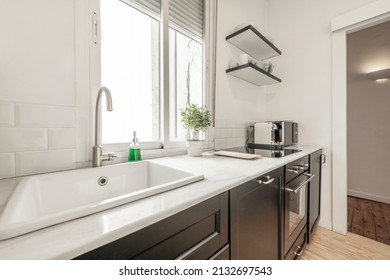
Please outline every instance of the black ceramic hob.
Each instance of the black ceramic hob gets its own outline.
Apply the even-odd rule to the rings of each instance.
[[[270,147],[258,146],[251,144],[253,145],[247,146],[242,146],[226,149],[223,150],[230,151],[240,153],[255,154],[260,155],[263,157],[279,158],[285,156],[296,153],[301,151],[302,150],[291,148],[274,148]]]

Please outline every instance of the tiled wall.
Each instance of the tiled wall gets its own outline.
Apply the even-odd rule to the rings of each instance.
[[[1,179],[0,182],[0,213],[1,213],[11,195],[17,183],[19,182],[19,178],[12,178],[10,179]]]
[[[1,76],[0,91],[0,205],[20,177],[26,175],[76,168],[76,111],[75,28],[75,1],[61,1],[61,5],[56,1],[23,1],[23,8],[29,13],[20,13],[20,1],[9,1],[0,7],[4,12],[1,19],[0,32],[6,40],[1,44],[0,61]]]
[[[215,141],[215,149],[224,149],[239,146],[245,145],[248,135],[248,128],[252,122],[232,120],[220,119],[216,119],[216,123],[214,135]]]
[[[1,164],[0,173],[0,179],[17,176],[75,168],[76,164],[76,151],[75,108],[73,107],[4,102],[0,102],[0,160]]]

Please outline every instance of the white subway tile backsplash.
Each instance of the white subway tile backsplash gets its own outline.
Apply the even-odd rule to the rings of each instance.
[[[218,128],[216,128],[214,134],[215,139],[218,139],[223,138],[222,133],[222,129]]]
[[[244,146],[246,143],[248,135],[248,128],[253,122],[249,121],[233,120],[221,119],[217,119],[216,122],[215,134],[214,137],[215,141],[214,145],[215,149],[224,149],[233,147],[238,146]]]
[[[33,150],[39,150],[44,149],[48,147],[47,129],[35,128],[0,128],[0,140],[1,138],[0,152],[11,152]]]
[[[237,146],[245,146],[246,144],[246,140],[248,139],[244,138],[237,138]]]
[[[6,204],[13,192],[16,187],[16,186],[20,179],[18,178],[12,178],[10,179],[4,179],[0,180],[0,213],[1,213]]]
[[[215,149],[218,150],[227,148],[227,140],[225,139],[215,139]]]
[[[236,138],[228,138],[227,141],[227,148],[232,148],[237,146],[237,143]]]
[[[13,153],[0,153],[0,161],[1,165],[0,172],[0,179],[4,178],[11,177],[15,176],[15,154]]]
[[[13,127],[14,125],[14,105],[13,103],[5,102],[0,102],[0,127]]]
[[[74,128],[50,128],[49,131],[49,148],[54,149],[75,148],[76,146],[76,129]]]
[[[76,167],[76,153],[74,149],[68,149],[64,150],[50,150],[42,151],[26,152],[22,152],[16,153],[16,175],[19,176],[32,174],[39,173],[49,172],[62,170],[73,169]]]
[[[15,121],[17,127],[55,127],[59,128],[66,127],[75,127],[75,108],[71,107],[29,104],[17,104],[15,109],[16,117]]]
[[[223,133],[222,134],[223,138],[227,138],[231,137],[233,133],[233,129],[228,128],[224,128],[226,129],[223,129]]]

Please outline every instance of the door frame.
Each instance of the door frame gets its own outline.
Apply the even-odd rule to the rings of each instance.
[[[333,231],[345,234],[347,233],[347,45],[346,43],[348,34],[380,23],[390,20],[390,1],[386,0],[379,0],[336,17],[332,19],[331,23],[332,39],[332,209]]]

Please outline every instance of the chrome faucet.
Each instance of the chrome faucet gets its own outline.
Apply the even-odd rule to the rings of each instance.
[[[109,89],[105,87],[101,87],[98,93],[96,102],[95,117],[95,144],[92,149],[92,166],[97,167],[101,166],[103,161],[111,161],[116,157],[114,153],[109,153],[103,154],[102,141],[102,134],[101,111],[101,98],[104,91],[106,97],[106,101],[107,111],[113,111],[112,104],[112,99],[111,94]]]

